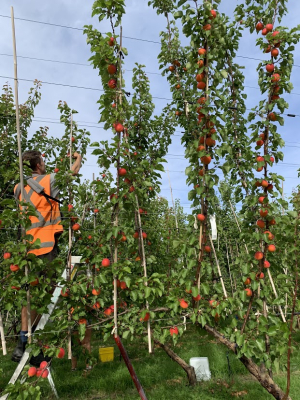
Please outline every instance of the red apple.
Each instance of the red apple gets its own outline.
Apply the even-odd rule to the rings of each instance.
[[[57,356],[57,358],[61,358],[60,359],[64,357],[65,353],[65,351],[62,347],[61,349],[60,347],[59,352]]]
[[[72,230],[75,231],[79,230],[80,229],[80,225],[77,223],[76,223],[72,226]]]
[[[117,85],[117,81],[114,79],[110,79],[108,82],[108,84],[109,88],[114,89],[115,89]]]
[[[204,246],[204,251],[208,253],[212,252],[211,251],[211,247],[207,245],[208,246]]]
[[[55,168],[54,170],[54,174],[55,173],[59,172],[59,168]]]
[[[276,249],[275,245],[272,244],[268,245],[268,249],[267,247],[268,251],[273,252],[277,251],[276,250]]]
[[[255,259],[258,260],[259,260],[263,259],[263,253],[261,252],[256,252],[254,256]]]
[[[210,10],[210,12],[211,16],[208,18],[212,19],[215,19],[217,15],[217,14],[215,10]]]
[[[251,297],[252,295],[252,290],[249,288],[245,288],[247,289],[244,289],[246,293],[247,297]]]
[[[266,217],[268,214],[268,210],[265,210],[261,209],[260,212],[260,216],[262,217]]]
[[[276,49],[272,49],[271,51],[271,55],[274,57],[277,57],[279,54],[279,50],[275,48]]]
[[[202,222],[205,220],[205,216],[202,214],[198,214],[197,217],[198,220]]]
[[[102,261],[102,267],[106,267],[110,266],[110,260],[108,258],[104,258]]]
[[[184,309],[188,308],[188,304],[184,299],[180,299],[179,301],[180,307]]]
[[[270,267],[270,263],[266,260],[264,262],[264,268],[269,268]]]
[[[275,73],[272,75],[271,82],[279,82],[280,80],[280,75],[277,73]]]
[[[211,25],[209,24],[207,24],[203,26],[203,30],[207,31],[211,30]]]
[[[144,240],[145,239],[147,238],[147,234],[144,232],[142,232],[142,236]]]
[[[261,228],[261,229],[265,227],[265,222],[262,220],[257,220],[256,225]]]
[[[246,286],[251,284],[251,279],[249,276],[244,282],[244,283]]]
[[[268,239],[271,240],[275,239],[274,238],[274,236],[270,231],[266,231],[263,233],[268,235]]]
[[[266,69],[268,73],[272,73],[274,70],[274,64],[267,64],[266,67]]]
[[[271,32],[273,29],[273,24],[266,24],[265,27],[268,32]]]
[[[36,367],[30,367],[28,371],[28,376],[31,377],[35,376],[37,371]]]
[[[262,204],[263,204],[265,197],[261,196],[260,198],[259,196],[258,202]]]
[[[47,369],[41,373],[41,377],[45,379],[46,378],[48,377],[49,373],[49,372]]]
[[[115,65],[113,64],[109,64],[111,65],[108,65],[107,69],[108,73],[112,75],[116,73],[117,69]]]
[[[150,313],[148,312],[146,313],[144,319],[142,316],[140,319],[141,322],[147,322],[150,318]]]
[[[265,28],[263,28],[262,31],[262,35],[264,35],[265,36],[268,32],[269,31]]]
[[[118,173],[120,176],[125,176],[127,172],[125,168],[119,168]]]
[[[257,273],[256,275],[256,279],[263,279],[264,277],[264,273],[260,272],[262,273]]]
[[[92,291],[92,293],[93,295],[98,296],[100,294],[101,290],[101,288],[98,289],[98,290],[94,288]]]
[[[15,272],[19,270],[20,269],[19,266],[12,264],[10,266],[10,270],[13,272]]]
[[[169,332],[170,330],[170,334],[171,336],[175,335],[173,334],[178,335],[178,328],[176,327],[172,327],[174,328],[170,328]]]
[[[198,51],[198,54],[201,55],[205,55],[206,53],[206,49],[202,48],[201,47]]]
[[[264,28],[264,24],[263,26],[262,22],[258,22],[256,25],[256,30],[259,31],[263,29]]]

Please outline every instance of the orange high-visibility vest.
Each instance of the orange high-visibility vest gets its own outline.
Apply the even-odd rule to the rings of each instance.
[[[58,202],[49,199],[33,190],[29,185],[24,187],[24,200],[35,207],[38,217],[34,216],[30,216],[31,224],[30,228],[25,233],[32,235],[33,239],[32,243],[39,238],[41,242],[41,247],[38,249],[30,250],[29,253],[32,253],[38,256],[44,254],[50,253],[55,244],[55,234],[61,233],[63,230],[61,223],[61,216]],[[42,186],[46,195],[51,195],[50,182],[50,175],[40,175],[32,178]],[[14,187],[15,194],[21,201],[20,183]]]

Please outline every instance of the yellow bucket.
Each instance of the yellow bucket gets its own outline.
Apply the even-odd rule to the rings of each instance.
[[[105,348],[99,348],[99,358],[101,362],[109,362],[114,360],[114,347],[107,347]]]

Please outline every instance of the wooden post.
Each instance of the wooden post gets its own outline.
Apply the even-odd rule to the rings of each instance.
[[[23,201],[25,201],[24,194],[24,189],[23,166],[22,158],[21,139],[20,124],[19,115],[19,111],[18,88],[17,63],[16,42],[15,33],[14,14],[14,10],[12,6],[11,8],[12,33],[13,42],[14,62],[14,77],[15,99],[16,120],[17,132],[17,137],[19,160],[20,179],[21,193],[21,197]],[[31,317],[30,296],[30,292],[29,287],[26,293],[27,301],[27,310],[28,332],[28,343],[31,343],[32,326]],[[25,276],[28,277],[29,269],[28,271],[28,266],[26,263],[25,268]],[[22,226],[21,231],[22,238],[26,235],[23,227]]]

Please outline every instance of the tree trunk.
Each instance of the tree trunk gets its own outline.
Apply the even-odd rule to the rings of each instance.
[[[260,367],[256,364],[249,358],[243,356],[239,359],[245,366],[248,370],[259,382],[276,400],[281,400],[285,399],[288,400],[292,400],[289,395],[286,399],[285,394],[281,388],[275,383],[268,373],[263,373]],[[204,328],[207,332],[214,336],[219,342],[223,344],[232,351],[236,354],[236,345],[227,339],[217,331],[213,328],[205,324]]]
[[[153,339],[155,344],[156,344],[166,352],[171,359],[179,364],[184,370],[186,372],[189,383],[189,385],[193,386],[197,383],[196,376],[194,368],[188,364],[174,352],[171,348],[157,340],[158,339]]]

